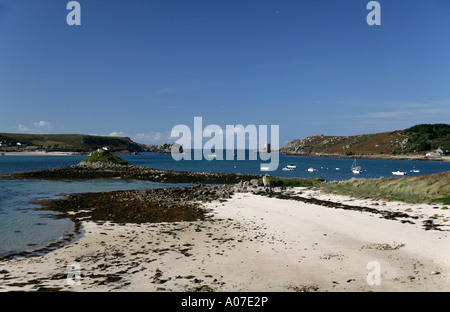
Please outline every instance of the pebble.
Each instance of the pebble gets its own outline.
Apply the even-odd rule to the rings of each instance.
[[[431,271],[430,274],[433,275],[438,275],[441,273],[438,271]]]

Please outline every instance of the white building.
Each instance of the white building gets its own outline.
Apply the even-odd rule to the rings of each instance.
[[[435,152],[430,152],[426,154],[426,156],[433,157],[439,157],[444,156],[446,155],[446,151],[442,148],[438,148]]]

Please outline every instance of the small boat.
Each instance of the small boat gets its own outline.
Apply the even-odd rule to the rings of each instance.
[[[310,172],[317,172],[317,169],[310,167],[312,168],[308,168],[307,171]]]
[[[361,166],[358,166],[356,160],[357,159],[355,159],[352,165],[351,169],[354,174],[360,174],[362,173],[362,169]]]
[[[399,171],[393,171],[392,174],[395,175],[407,175],[407,172]]]
[[[414,168],[415,169],[410,170],[410,172],[418,173],[421,171],[419,170],[418,170]]]
[[[292,169],[296,169],[297,167],[298,166],[294,165],[290,164],[292,165],[287,165],[286,168]]]
[[[266,166],[261,166],[260,169],[262,171],[270,171],[270,167]]]
[[[296,169],[292,168],[289,168],[291,167],[287,166],[281,169],[284,171],[293,171]]]

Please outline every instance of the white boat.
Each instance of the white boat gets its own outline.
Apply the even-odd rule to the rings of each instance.
[[[298,166],[294,165],[290,164],[292,165],[287,165],[286,168],[292,169],[296,169],[297,167]]]
[[[410,172],[419,173],[420,171],[421,170],[413,169],[411,170],[410,171]]]
[[[266,166],[261,166],[260,169],[262,171],[270,171],[270,167]]]
[[[310,167],[312,168],[308,168],[307,171],[310,172],[316,172],[317,170],[317,169]]]
[[[294,171],[295,169],[294,168],[290,168],[287,166],[281,169],[284,171]]]
[[[407,175],[407,172],[399,171],[393,171],[392,174],[395,175]]]
[[[352,165],[351,169],[354,174],[360,174],[362,173],[362,169],[361,166],[358,166],[356,160],[357,159],[355,159]]]

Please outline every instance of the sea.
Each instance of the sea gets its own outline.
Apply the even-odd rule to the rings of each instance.
[[[68,194],[77,193],[176,187],[187,184],[174,184],[158,183],[136,180],[112,180],[106,179],[82,181],[13,180],[2,179],[1,174],[55,168],[77,164],[87,157],[81,155],[59,156],[19,156],[1,155],[0,160],[0,257],[25,251],[37,250],[62,239],[66,235],[74,231],[74,224],[69,219],[55,218],[56,212],[37,210],[40,206],[34,202],[44,199],[61,198]],[[139,155],[119,155],[133,165],[146,166],[157,169],[181,171],[227,173],[269,174],[278,177],[319,177],[329,181],[346,180],[352,178],[366,178],[393,177],[392,171],[406,171],[408,176],[422,175],[446,171],[450,171],[450,162],[430,161],[383,160],[375,159],[357,159],[358,165],[362,167],[363,172],[357,176],[350,171],[354,159],[342,158],[329,158],[280,155],[278,170],[269,172],[260,172],[261,160],[248,160],[250,154],[247,150],[246,160],[219,160],[209,157],[198,160],[185,160],[175,161],[170,154],[152,153],[143,153]],[[293,165],[297,168],[289,172],[281,170],[288,165]],[[307,168],[313,168],[317,171],[309,172]]]

